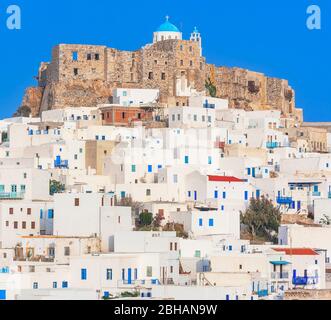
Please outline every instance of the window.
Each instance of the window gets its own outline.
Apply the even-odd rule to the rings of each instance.
[[[193,61],[191,59],[190,64],[191,68],[193,65]]]
[[[177,241],[174,245],[174,251],[177,251],[178,249],[178,245]]]
[[[203,225],[203,220],[201,217],[199,220],[199,227],[202,227]]]
[[[216,189],[214,192],[214,199],[218,199],[218,192]]]
[[[153,72],[149,72],[148,77],[149,80],[153,80]]]
[[[81,269],[81,280],[87,280],[87,269]]]
[[[200,250],[196,250],[195,253],[195,255],[193,255],[197,258],[200,258],[201,256],[201,251]]]
[[[6,221],[6,227],[9,227],[9,221]]]
[[[23,192],[23,194],[26,190],[26,186],[25,185],[21,185],[20,188],[21,192]]]
[[[209,219],[209,227],[213,227],[214,225],[214,219]]]
[[[244,194],[244,198],[246,202],[248,199],[248,191],[245,191]]]
[[[223,199],[226,199],[226,192],[223,192]]]
[[[95,54],[95,60],[100,60],[100,55],[99,54]]]
[[[16,193],[17,191],[17,185],[11,185],[11,191],[12,193]]]
[[[133,174],[134,173],[136,172],[136,165],[132,165],[132,166],[131,170]]]
[[[62,284],[62,288],[68,288],[68,282],[67,281],[63,281]]]
[[[48,219],[53,219],[54,217],[54,210],[53,209],[49,209],[48,212]]]
[[[74,76],[77,76],[78,74],[78,68],[74,68],[73,70]]]
[[[53,282],[53,289],[57,289],[57,282]]]
[[[35,229],[35,222],[31,222],[31,229]]]
[[[174,183],[178,183],[178,176],[176,173],[173,177],[173,181]]]
[[[110,268],[106,270],[106,279],[108,280],[112,280],[113,276],[112,272],[112,268],[111,270]]]
[[[34,282],[33,285],[33,289],[36,289],[34,290],[38,289],[38,282]]]
[[[185,156],[184,161],[185,164],[189,164],[189,156]]]
[[[16,220],[14,223],[14,229],[18,229],[18,222]]]
[[[9,208],[9,214],[12,215],[14,214],[14,208]]]
[[[166,80],[166,75],[167,74],[163,73],[161,75],[161,80]]]
[[[74,61],[78,61],[78,52],[77,51],[73,51],[72,54],[72,60]]]
[[[87,54],[87,60],[92,60],[92,56],[89,52],[89,54]]]
[[[174,243],[170,242],[170,251],[173,251],[173,244]]]
[[[148,173],[152,173],[153,170],[153,166],[152,165],[148,165]]]
[[[146,275],[148,277],[152,277],[153,273],[152,270],[153,270],[152,266],[147,266]]]
[[[146,191],[146,196],[151,196],[151,191],[152,190],[148,189]]]
[[[184,65],[184,61],[182,60],[180,60],[180,66],[183,66]]]
[[[26,229],[26,222],[24,220],[22,223],[22,229]]]
[[[70,256],[70,247],[64,247],[64,255],[66,256]]]
[[[31,208],[27,208],[27,215],[31,215],[32,211]]]
[[[81,206],[80,205],[80,199],[79,198],[75,198],[74,203],[75,207]]]

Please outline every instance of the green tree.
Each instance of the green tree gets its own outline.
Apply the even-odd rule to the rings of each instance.
[[[58,181],[54,180],[50,180],[50,194],[53,195],[57,193],[61,193],[65,191],[65,185]]]
[[[212,82],[210,78],[207,78],[209,79],[205,82],[205,86],[208,91],[210,96],[212,97],[216,97],[217,93],[217,89],[215,85]]]
[[[251,199],[250,204],[248,208],[245,212],[241,212],[241,222],[248,230],[253,239],[259,237],[267,241],[271,241],[275,242],[277,239],[278,231],[281,221],[281,214],[278,208],[274,207],[271,201],[265,198],[266,197],[262,197],[258,199]]]
[[[153,214],[149,212],[145,212],[145,211],[141,213],[139,217],[140,219],[140,225],[145,226],[150,226],[152,224],[153,220]]]

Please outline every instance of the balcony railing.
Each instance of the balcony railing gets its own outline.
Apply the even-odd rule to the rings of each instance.
[[[157,279],[153,279],[151,280],[130,280],[132,281],[126,280],[122,280],[118,281],[118,285],[121,286],[134,286],[132,287],[138,286],[155,285],[160,285],[160,281]]]
[[[60,160],[62,161],[55,160],[54,163],[54,167],[57,168],[62,168],[67,169],[68,167],[68,160]]]
[[[277,197],[277,203],[283,205],[288,205],[292,204],[293,200],[292,197]]]
[[[269,293],[267,289],[263,290],[261,290],[257,292],[258,297],[264,297],[268,296]]]
[[[3,267],[5,268],[0,268],[0,274],[9,274],[10,272],[10,271],[9,267]]]
[[[0,192],[0,199],[3,200],[19,200],[24,199],[24,193],[22,192],[12,192],[8,193],[4,192]]]
[[[316,197],[320,197],[321,196],[321,192],[312,192],[312,196]]]
[[[318,277],[310,277],[306,276],[308,277],[296,277],[292,279],[292,284],[295,285],[313,285],[318,283]]]
[[[288,280],[289,278],[289,273],[287,272],[272,272],[271,274],[271,278],[275,280],[283,280],[281,279]]]
[[[279,146],[278,142],[267,142],[266,145],[267,148],[272,149],[277,148]]]

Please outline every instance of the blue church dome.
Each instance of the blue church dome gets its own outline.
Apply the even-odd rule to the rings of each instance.
[[[160,26],[157,30],[157,32],[180,32],[178,28],[176,26],[169,22],[169,18],[167,17],[165,18],[168,20],[161,25]]]

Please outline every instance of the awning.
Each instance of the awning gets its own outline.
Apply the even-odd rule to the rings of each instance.
[[[290,262],[284,261],[270,261],[271,264],[276,265],[286,265],[290,264]]]

